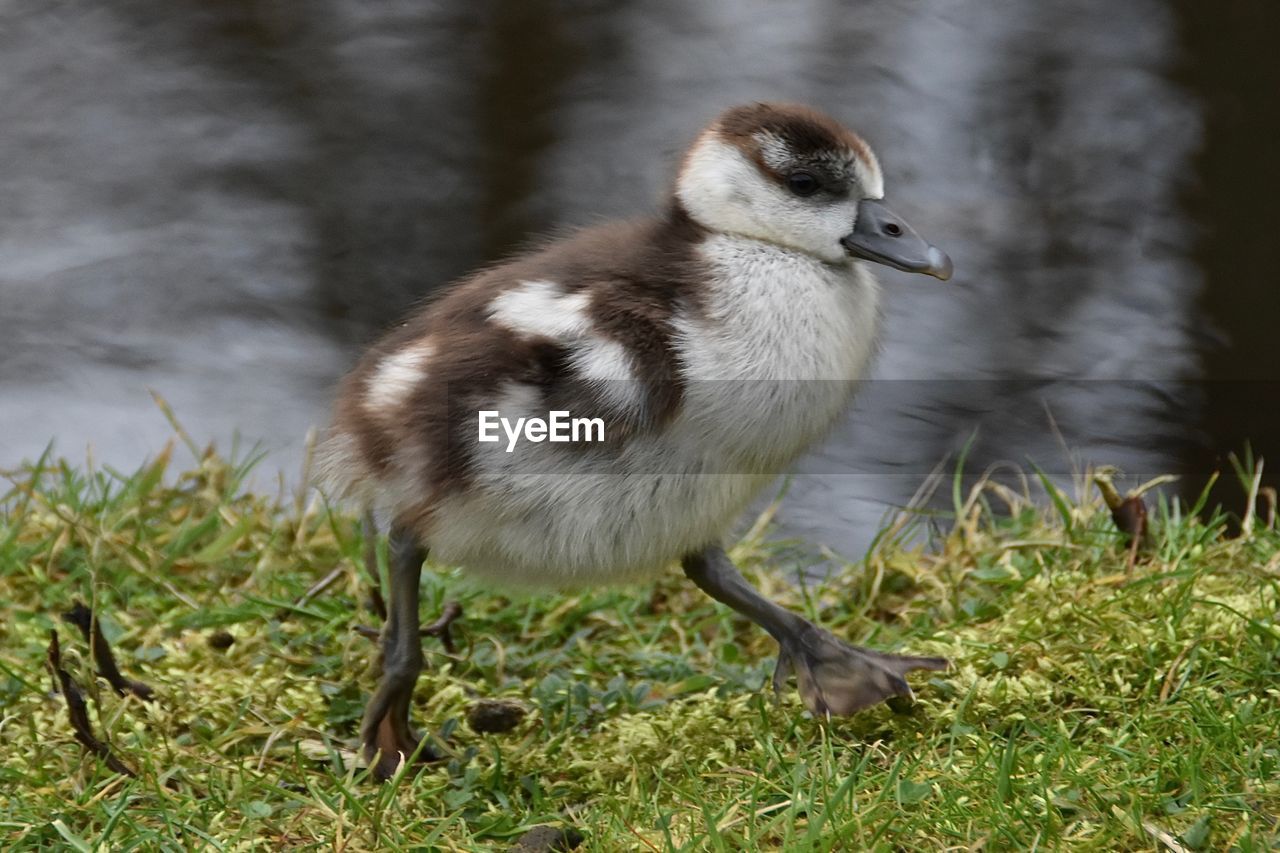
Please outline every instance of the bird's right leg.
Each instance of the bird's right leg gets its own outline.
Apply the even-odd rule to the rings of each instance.
[[[716,545],[685,556],[682,563],[686,575],[711,597],[729,606],[767,631],[779,642],[780,650],[773,686],[778,691],[794,673],[801,697],[808,709],[817,716],[848,715],[896,696],[913,696],[905,675],[914,670],[945,670],[949,663],[943,658],[891,654],[851,645],[799,615],[766,599],[746,581],[720,546]]]
[[[409,531],[393,527],[389,537],[389,579],[387,617],[382,636],[383,674],[377,690],[366,707],[361,729],[361,735],[366,759],[370,762],[375,778],[384,781],[392,777],[402,761],[406,761],[419,750],[420,739],[410,726],[409,713],[413,691],[423,666],[423,657],[419,627],[419,582],[426,551]],[[418,757],[428,762],[440,757],[424,743]]]

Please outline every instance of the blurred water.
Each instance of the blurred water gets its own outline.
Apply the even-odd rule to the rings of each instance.
[[[373,333],[419,296],[543,231],[652,208],[680,150],[708,118],[732,102],[780,98],[813,103],[848,121],[873,143],[885,165],[890,203],[956,260],[956,284],[946,287],[885,270],[890,326],[876,378],[868,387],[850,418],[795,476],[780,518],[790,530],[856,555],[888,506],[906,500],[930,469],[980,429],[969,463],[976,471],[1002,458],[1068,475],[1076,458],[1118,463],[1135,476],[1195,469],[1248,436],[1264,448],[1280,436],[1275,417],[1258,419],[1257,389],[1220,380],[1280,380],[1269,333],[1280,311],[1268,249],[1278,223],[1276,165],[1263,130],[1279,128],[1275,63],[1239,44],[1280,27],[1280,4],[1239,1],[1208,12],[1189,1],[873,2],[737,0],[712,4],[515,1],[450,4],[332,0],[202,3],[84,2],[0,5],[0,448],[0,467],[38,455],[52,437],[60,453],[132,466],[170,435],[147,390],[163,393],[196,437],[225,443],[234,430],[271,451],[271,464],[295,471],[307,426],[323,423],[333,383]]]

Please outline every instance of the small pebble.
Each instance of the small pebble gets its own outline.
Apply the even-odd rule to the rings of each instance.
[[[469,707],[466,714],[469,727],[477,733],[504,733],[516,728],[523,720],[527,713],[526,709],[517,702],[505,700],[480,700]]]
[[[584,839],[582,834],[572,827],[563,828],[548,826],[538,826],[526,833],[509,849],[510,853],[551,853],[551,851],[569,851],[578,847]]]
[[[207,644],[212,648],[218,650],[225,650],[231,646],[235,641],[234,635],[222,629],[211,634],[207,640]]]

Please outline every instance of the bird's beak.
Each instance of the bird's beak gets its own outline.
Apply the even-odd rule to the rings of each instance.
[[[856,222],[853,232],[839,241],[850,256],[868,260],[908,272],[928,274],[945,281],[951,277],[954,265],[946,254],[920,237],[913,228],[878,200],[865,199],[859,202]]]

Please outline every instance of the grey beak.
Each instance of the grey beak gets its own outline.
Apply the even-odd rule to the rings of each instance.
[[[864,199],[859,203],[856,223],[853,232],[839,241],[849,255],[889,266],[908,272],[928,274],[944,281],[951,277],[954,265],[946,254],[920,237],[913,228],[878,200]]]

